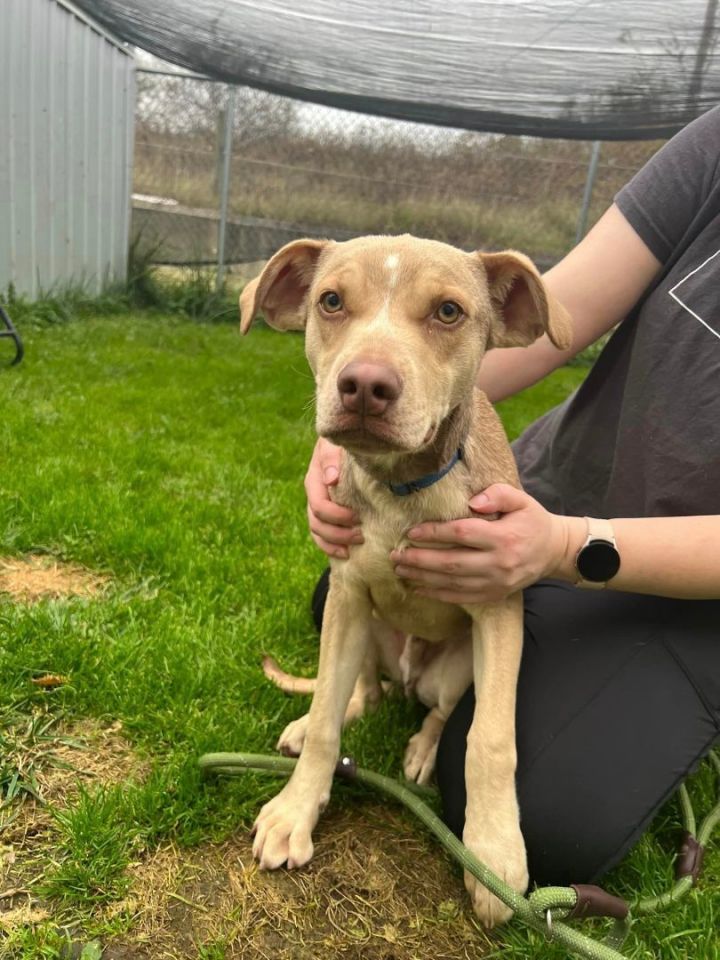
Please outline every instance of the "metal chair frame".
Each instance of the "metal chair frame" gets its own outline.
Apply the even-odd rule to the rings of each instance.
[[[10,363],[11,366],[19,364],[24,356],[24,347],[22,341],[18,332],[5,309],[0,304],[0,320],[3,324],[0,324],[0,338],[10,338],[14,341],[16,350],[14,359]],[[4,324],[5,329],[1,329]]]

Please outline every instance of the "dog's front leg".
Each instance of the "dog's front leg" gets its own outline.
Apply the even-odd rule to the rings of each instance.
[[[524,892],[528,883],[527,863],[524,843],[520,829],[515,782],[516,759],[515,720],[517,682],[522,648],[523,624],[522,596],[518,593],[503,603],[471,610],[473,621],[473,671],[476,695],[475,715],[468,735],[465,771],[467,795],[464,843],[479,859],[518,892]],[[509,918],[512,912],[470,874],[466,872],[465,881],[476,913],[488,928]]]
[[[305,865],[313,855],[312,833],[320,813],[328,802],[334,769],[338,756],[343,718],[370,639],[371,608],[369,596],[359,588],[346,587],[341,578],[333,576],[324,613],[317,684],[308,717],[307,733],[301,755],[290,779],[282,791],[262,808],[255,822],[253,853],[264,869],[274,869],[286,863],[290,868]]]
[[[378,706],[384,692],[391,688],[390,682],[379,680],[378,650],[372,644],[368,649],[364,659],[343,719],[344,728]],[[286,756],[297,757],[301,754],[307,734],[309,719],[309,712],[287,724],[276,745],[276,749]],[[316,680],[312,680],[313,687],[316,688]]]

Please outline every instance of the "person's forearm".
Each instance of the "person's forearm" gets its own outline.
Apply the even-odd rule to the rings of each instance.
[[[608,584],[608,589],[687,599],[720,599],[720,516],[695,516],[627,519],[612,519],[612,524],[621,560],[620,570]],[[575,556],[587,537],[587,526],[584,518],[564,517],[567,538],[563,559],[552,575],[571,582],[576,582]]]
[[[528,347],[517,347],[491,350],[483,359],[477,379],[477,386],[485,392],[491,402],[495,403],[515,394],[539,381],[566,362],[577,353],[575,349],[564,351],[558,350],[550,341],[546,334]]]

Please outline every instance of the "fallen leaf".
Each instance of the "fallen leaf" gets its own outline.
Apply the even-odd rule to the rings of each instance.
[[[31,678],[31,683],[42,688],[47,688],[59,686],[69,683],[69,678],[66,676],[55,674],[48,674],[35,678]]]

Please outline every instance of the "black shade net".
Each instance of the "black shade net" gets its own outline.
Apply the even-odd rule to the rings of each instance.
[[[307,101],[394,118],[489,132],[581,139],[655,139],[667,137],[720,100],[717,0],[443,0],[313,0],[312,4],[259,0],[74,0],[77,4],[120,38],[177,65],[223,81],[251,86]]]

